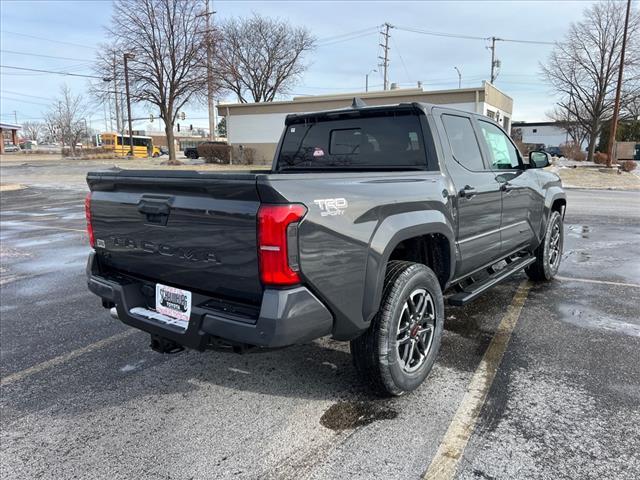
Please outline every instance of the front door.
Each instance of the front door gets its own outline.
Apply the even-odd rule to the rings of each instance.
[[[501,246],[502,254],[506,255],[527,247],[535,237],[542,219],[544,200],[541,196],[536,185],[531,183],[537,180],[525,170],[521,157],[517,149],[505,132],[491,122],[479,120],[478,124],[482,135],[482,143],[491,162],[491,167],[494,171],[502,192]]]
[[[447,168],[456,189],[455,205],[457,213],[458,245],[460,260],[457,264],[456,277],[463,276],[491,262],[500,256],[501,191],[494,172],[490,170],[484,161],[471,118],[463,114],[443,113],[440,118],[450,148],[449,153],[444,145]]]

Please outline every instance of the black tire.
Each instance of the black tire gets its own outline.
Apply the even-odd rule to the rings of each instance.
[[[392,395],[397,396],[415,389],[420,386],[429,373],[435,361],[440,345],[443,330],[444,306],[441,288],[436,275],[426,265],[401,261],[390,261],[387,266],[385,281],[380,309],[372,321],[368,330],[350,343],[354,364],[359,373],[375,392],[384,396]],[[409,309],[409,296],[422,295],[422,291],[428,293],[424,297],[426,308],[423,318],[425,323],[421,324],[417,312],[414,324]],[[416,363],[411,367],[412,360],[417,355]],[[431,332],[427,345],[427,331]],[[427,324],[433,325],[429,331]]]
[[[549,281],[556,275],[562,258],[564,232],[563,231],[563,222],[561,214],[557,211],[552,211],[545,231],[545,235],[541,243],[534,252],[536,261],[528,267],[525,271],[527,275],[531,280],[538,281]]]

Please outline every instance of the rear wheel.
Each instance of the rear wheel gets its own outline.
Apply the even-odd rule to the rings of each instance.
[[[552,279],[558,271],[561,260],[563,248],[563,223],[561,215],[558,211],[552,211],[547,226],[543,240],[534,253],[537,260],[525,270],[529,278],[536,281],[547,281]]]
[[[442,336],[444,313],[443,297],[439,283],[433,271],[424,265],[409,262],[391,261],[388,265],[381,307],[367,331],[361,336],[351,342],[351,350],[356,368],[364,379],[378,393],[385,395],[399,395],[417,388],[424,380],[434,364]]]

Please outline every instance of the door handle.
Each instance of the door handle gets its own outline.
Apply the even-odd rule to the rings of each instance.
[[[514,187],[514,186],[508,182],[503,182],[505,183],[502,183],[500,188],[502,192],[509,193]]]
[[[459,191],[459,196],[463,198],[467,198],[467,199],[471,198],[477,194],[477,190],[475,188],[468,185],[464,185],[466,186]]]

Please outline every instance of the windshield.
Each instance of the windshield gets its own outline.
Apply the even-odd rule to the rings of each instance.
[[[287,126],[276,168],[281,171],[290,169],[363,168],[407,169],[426,169],[426,159],[420,122],[416,112],[395,111],[382,113],[378,115],[351,118],[329,119],[324,118],[303,119],[304,123],[295,123]]]

